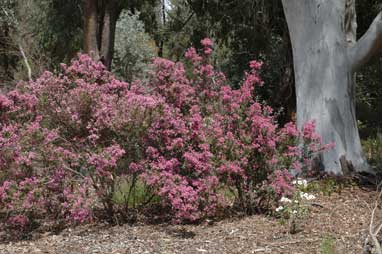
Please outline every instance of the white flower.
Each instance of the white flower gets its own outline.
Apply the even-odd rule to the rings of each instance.
[[[293,214],[297,214],[297,210],[293,210],[292,212]]]
[[[280,207],[277,207],[275,211],[278,212],[284,209],[283,206],[278,206]]]
[[[308,200],[312,200],[316,198],[314,195],[302,192],[301,191],[300,196],[303,200],[304,199]]]
[[[294,199],[294,203],[296,203],[296,204],[300,202],[296,199],[295,201]]]
[[[283,197],[280,199],[280,202],[287,203],[292,203],[292,202],[289,198]]]
[[[297,180],[292,181],[292,184],[300,186],[307,187],[307,180],[298,178]]]

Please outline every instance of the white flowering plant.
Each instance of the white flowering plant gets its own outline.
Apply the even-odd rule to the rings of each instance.
[[[283,220],[287,220],[289,222],[290,230],[289,228],[290,233],[297,233],[297,221],[302,218],[306,216],[308,212],[311,205],[312,200],[316,198],[313,194],[307,192],[308,188],[308,182],[304,179],[299,178],[292,182],[296,189],[295,194],[291,197],[281,197],[279,201],[279,206],[275,210],[276,214],[280,216]]]

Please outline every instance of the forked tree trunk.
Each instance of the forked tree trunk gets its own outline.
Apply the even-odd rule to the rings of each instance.
[[[84,0],[84,52],[90,55],[95,61],[101,60],[109,71],[111,68],[112,60],[113,56],[115,35],[116,24],[122,8],[120,1],[116,0]]]
[[[320,158],[325,171],[339,174],[343,174],[344,158],[358,171],[368,171],[369,167],[363,154],[358,131],[355,113],[355,92],[354,72],[367,61],[382,45],[382,29],[381,14],[377,17],[365,35],[357,43],[355,39],[356,21],[354,0],[282,0],[284,11],[287,21],[292,45],[295,76],[297,107],[297,124],[299,128],[308,120],[315,120],[317,131],[322,137],[324,143],[335,142],[335,148],[322,154]]]

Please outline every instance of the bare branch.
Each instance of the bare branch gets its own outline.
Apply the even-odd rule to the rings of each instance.
[[[28,74],[28,78],[30,82],[32,79],[32,73],[31,68],[29,64],[28,60],[23,49],[22,45],[20,43],[18,44],[19,50],[23,58],[25,66],[26,66]]]
[[[64,169],[71,171],[71,172],[76,174],[83,178],[84,180],[86,177],[86,176],[82,174],[82,173],[71,168],[64,164],[63,165]]]
[[[375,217],[375,213],[378,208],[379,204],[382,194],[382,190],[381,190],[375,202],[374,208],[373,209],[371,213],[371,215],[369,227],[369,234],[365,241],[364,246],[364,253],[367,253],[368,248],[367,248],[370,237],[371,238],[373,246],[374,246],[375,253],[380,254],[382,254],[382,249],[379,241],[377,236],[382,228],[382,223],[380,224],[376,227],[374,225]]]
[[[361,67],[368,62],[371,58],[382,50],[382,12],[380,12],[374,20],[367,31],[357,42],[353,47],[349,49],[349,56],[351,63],[352,70],[355,71]]]
[[[28,74],[28,78],[30,82],[32,79],[32,73],[31,68],[22,46],[20,42],[18,42],[18,47],[21,54],[23,58],[24,63],[27,69]],[[5,14],[9,19],[13,19],[14,24],[17,28],[18,23],[16,18],[8,13],[4,7],[2,7],[2,9]],[[17,40],[19,41],[20,39],[18,38]]]

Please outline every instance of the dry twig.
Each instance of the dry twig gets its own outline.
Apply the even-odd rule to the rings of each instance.
[[[364,253],[370,253],[370,251],[368,245],[368,244],[371,238],[372,242],[373,247],[374,245],[375,253],[380,254],[382,254],[382,251],[380,243],[377,237],[382,228],[382,222],[380,223],[376,226],[374,225],[375,221],[375,213],[379,205],[379,202],[381,198],[382,194],[382,190],[381,190],[375,202],[375,204],[371,214],[370,222],[368,231],[369,235],[368,236],[365,240],[364,247]]]

